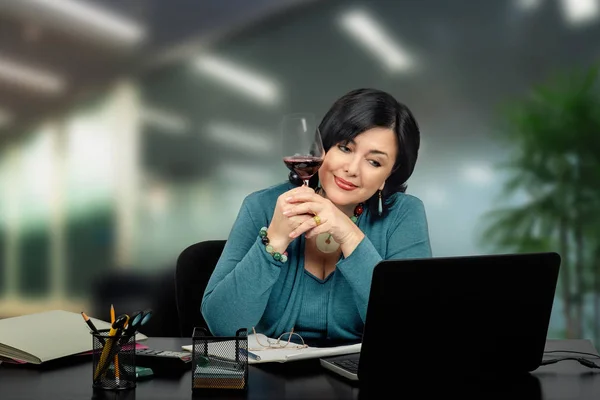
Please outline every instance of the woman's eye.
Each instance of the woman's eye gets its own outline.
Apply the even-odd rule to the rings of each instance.
[[[369,163],[375,167],[379,167],[382,165],[377,161],[373,160],[369,160]]]
[[[345,145],[341,144],[337,146],[339,147],[338,148],[343,152],[348,152],[351,150]]]

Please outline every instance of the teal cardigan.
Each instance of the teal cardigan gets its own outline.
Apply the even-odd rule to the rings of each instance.
[[[432,256],[426,216],[423,204],[418,198],[404,193],[396,193],[396,202],[384,218],[372,218],[367,207],[359,219],[358,226],[366,236],[348,258],[340,257],[334,272],[318,285],[309,280],[312,275],[304,270],[304,236],[297,237],[288,247],[288,261],[284,263],[276,261],[266,252],[259,236],[260,227],[269,226],[278,196],[294,187],[291,183],[286,182],[252,193],[245,198],[226,243],[225,247],[205,290],[202,303],[201,312],[212,334],[219,336],[232,336],[240,328],[253,328],[270,337],[276,337],[296,326],[303,307],[319,298],[320,310],[309,315],[303,314],[303,324],[316,326],[324,328],[326,339],[358,339],[362,336],[373,270],[376,264],[383,259],[427,258]]]

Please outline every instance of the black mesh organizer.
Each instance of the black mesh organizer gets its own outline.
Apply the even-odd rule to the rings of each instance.
[[[236,332],[236,336],[210,336],[204,327],[196,327],[193,332],[192,343],[192,393],[199,394],[216,390],[220,391],[225,390],[240,392],[247,390],[248,380],[248,359],[247,354],[248,348],[247,329],[240,329]]]
[[[93,348],[93,388],[97,389],[114,390],[131,389],[136,387],[135,364],[135,348],[136,344],[135,335],[136,334],[110,337],[108,328],[104,330],[99,330],[98,333],[92,332]]]

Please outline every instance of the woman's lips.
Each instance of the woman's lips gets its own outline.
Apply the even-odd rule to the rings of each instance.
[[[338,186],[339,187],[344,190],[349,191],[353,190],[357,188],[357,186],[353,185],[353,184],[342,179],[337,177],[333,177],[335,182]]]

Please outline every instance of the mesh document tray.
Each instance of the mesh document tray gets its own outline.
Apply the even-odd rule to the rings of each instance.
[[[236,332],[236,336],[210,336],[204,327],[196,327],[193,332],[192,343],[192,392],[203,392],[208,390],[221,389],[240,391],[247,391],[248,377],[248,342],[246,329],[240,329]]]

